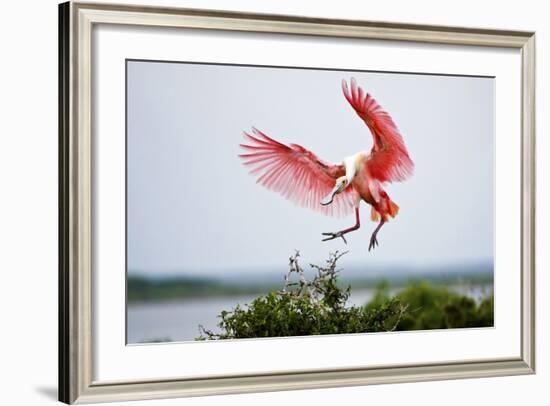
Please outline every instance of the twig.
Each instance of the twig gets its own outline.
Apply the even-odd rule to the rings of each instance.
[[[404,314],[407,310],[409,306],[408,304],[406,305],[401,305],[400,308],[399,313],[397,317],[397,319],[393,327],[389,330],[387,331],[395,331]]]

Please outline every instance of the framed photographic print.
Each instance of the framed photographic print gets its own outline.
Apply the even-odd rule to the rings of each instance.
[[[59,371],[60,401],[71,403],[222,394],[534,373],[534,228],[535,224],[534,33],[181,9],[68,2],[60,5],[59,66],[60,120],[60,292]]]

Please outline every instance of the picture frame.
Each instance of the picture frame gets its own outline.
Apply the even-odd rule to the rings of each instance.
[[[59,400],[66,403],[98,402],[317,388],[528,374],[535,372],[535,33],[529,32],[362,21],[340,20],[192,9],[70,2],[59,5]],[[94,340],[94,294],[98,294],[94,276],[94,192],[97,180],[92,177],[97,157],[93,144],[95,73],[91,69],[98,45],[94,42],[93,29],[106,25],[120,27],[160,27],[172,29],[193,29],[211,32],[238,32],[244,35],[258,33],[351,40],[392,41],[399,43],[453,45],[483,49],[505,48],[519,51],[520,65],[520,126],[518,130],[520,150],[520,212],[518,216],[520,227],[520,265],[517,271],[520,278],[519,328],[519,355],[486,359],[464,359],[445,362],[406,363],[386,365],[344,366],[253,373],[200,375],[189,377],[97,380],[94,371],[98,347]]]

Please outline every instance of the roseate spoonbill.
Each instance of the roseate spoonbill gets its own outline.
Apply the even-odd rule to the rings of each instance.
[[[342,81],[343,94],[351,106],[368,127],[373,137],[373,145],[370,152],[362,151],[345,158],[341,164],[330,164],[320,159],[312,152],[297,144],[286,145],[268,136],[256,128],[252,128],[252,135],[244,131],[244,136],[249,143],[239,145],[248,152],[239,155],[245,165],[251,168],[251,173],[257,176],[257,182],[271,190],[281,193],[284,197],[301,206],[317,210],[327,215],[340,216],[349,214],[355,210],[356,222],[354,226],[336,232],[322,233],[325,237],[322,241],[332,240],[340,237],[347,243],[344,235],[360,228],[359,206],[361,199],[371,206],[371,220],[378,223],[371,236],[368,250],[374,249],[378,244],[377,235],[384,223],[397,215],[399,208],[390,198],[382,186],[387,183],[406,180],[413,172],[414,166],[398,128],[390,116],[375,100],[369,93],[363,91],[352,77],[350,92],[346,80]]]

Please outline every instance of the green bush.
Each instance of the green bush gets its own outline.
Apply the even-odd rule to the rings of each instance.
[[[338,287],[338,276],[337,261],[344,254],[336,252],[330,255],[325,266],[309,265],[317,273],[310,282],[305,277],[304,272],[298,262],[299,252],[290,258],[289,269],[283,289],[257,298],[251,303],[243,307],[237,306],[233,311],[223,311],[220,316],[221,320],[218,326],[222,332],[218,333],[202,328],[199,340],[296,336],[347,333],[358,333],[394,330],[406,309],[397,298],[389,298],[375,307],[366,307],[346,306],[350,293],[350,287],[342,288]]]
[[[408,311],[404,314],[396,328],[401,331],[410,330],[420,330],[477,327],[486,327],[493,326],[493,294],[485,299],[478,305],[472,298],[452,292],[442,287],[435,287],[426,282],[416,282],[410,284],[395,296],[400,302],[408,305]],[[387,299],[387,290],[382,287],[378,291],[373,301],[378,302]],[[372,302],[366,306],[373,306]]]
[[[346,305],[350,295],[350,285],[344,288],[339,286],[337,262],[345,253],[336,252],[330,255],[324,267],[310,264],[316,275],[310,282],[306,279],[304,271],[298,263],[299,252],[290,258],[289,267],[282,290],[271,292],[257,298],[247,305],[237,307],[230,311],[224,311],[220,314],[219,333],[200,327],[201,335],[196,340],[209,340],[316,335],[327,334],[439,329],[493,326],[493,296],[488,297],[478,305],[473,299],[450,291],[442,287],[435,287],[426,282],[411,282],[395,296],[389,294],[389,285],[386,281],[378,284],[373,298],[362,307]]]

